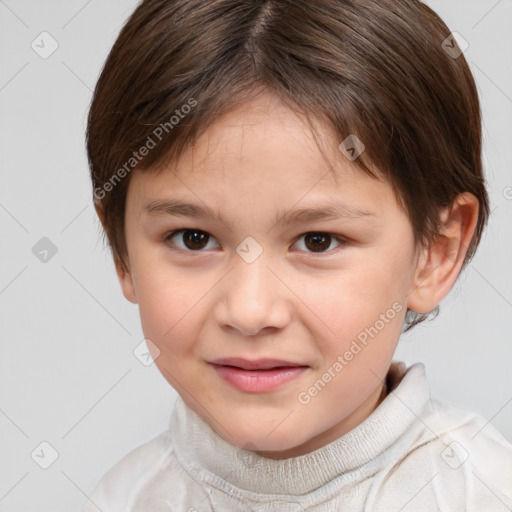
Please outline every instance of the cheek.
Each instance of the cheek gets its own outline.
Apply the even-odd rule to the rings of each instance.
[[[142,328],[145,336],[150,339],[162,350],[167,350],[171,347],[174,352],[178,353],[186,348],[187,341],[193,338],[195,333],[191,331],[197,323],[192,321],[198,310],[201,301],[209,287],[203,282],[178,269],[171,272],[160,266],[147,266],[146,268],[136,273],[137,277],[136,285]]]
[[[198,312],[198,302],[204,293],[204,289],[195,291],[193,286],[184,280],[163,278],[160,273],[147,272],[140,277],[142,284],[140,291],[139,308],[142,329],[145,337],[153,342],[158,350],[158,356],[155,360],[156,365],[161,373],[176,390],[180,391],[183,382],[191,378],[192,367],[182,364],[194,359],[194,345],[193,340],[197,339],[197,322],[193,321]]]
[[[352,268],[334,278],[330,278],[323,281],[313,281],[300,292],[306,298],[305,302],[318,316],[317,320],[322,320],[326,325],[327,331],[332,330],[331,334],[341,333],[351,327],[365,325],[376,321],[381,313],[385,313],[396,302],[402,302],[404,297],[404,286],[401,279],[396,276],[396,269],[386,269],[384,265],[377,267],[362,264],[357,268]]]
[[[371,361],[380,358],[386,359],[393,351],[401,332],[405,310],[403,284],[400,279],[396,279],[395,268],[385,269],[385,265],[374,266],[367,264],[351,270],[335,279],[326,280],[308,290],[306,304],[316,315],[309,314],[310,322],[309,328],[315,335],[316,342],[325,357],[325,364],[336,360],[337,356],[349,351],[347,357],[358,361],[357,365],[350,363],[351,366],[366,365]]]

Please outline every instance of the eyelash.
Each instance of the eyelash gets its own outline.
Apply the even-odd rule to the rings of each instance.
[[[348,244],[348,240],[344,238],[331,233],[320,231],[310,231],[300,235],[294,244],[304,236],[310,234],[318,234],[327,235],[340,244],[337,248],[321,252],[298,251],[301,252],[305,252],[314,257],[321,257],[336,252]],[[164,237],[164,242],[170,242],[170,239],[179,233],[189,231],[194,231],[207,234],[210,238],[214,238],[207,232],[202,230],[191,228],[183,228],[167,233]],[[171,251],[179,254],[188,253],[200,253],[205,251],[202,249],[195,250],[177,248],[175,244],[169,243],[168,246]]]

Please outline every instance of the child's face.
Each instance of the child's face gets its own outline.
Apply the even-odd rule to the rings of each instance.
[[[130,273],[120,277],[126,298],[139,304],[144,335],[160,349],[156,364],[184,401],[227,441],[239,447],[250,447],[271,458],[299,456],[334,440],[364,420],[378,405],[383,382],[400,334],[415,273],[417,261],[411,224],[397,203],[390,184],[367,177],[338,151],[339,142],[326,130],[323,140],[340,181],[337,185],[309,130],[289,109],[268,95],[228,114],[211,126],[180,161],[177,175],[169,169],[160,174],[135,171],[128,190],[125,221]],[[273,389],[237,388],[222,377],[211,361],[229,357],[281,359],[307,366]],[[281,216],[303,208],[325,209],[331,203],[365,211],[365,215],[346,215],[336,219],[299,219],[293,224],[284,223]],[[150,214],[145,208],[154,201],[179,201],[220,212],[226,224],[209,217],[170,215],[159,209]],[[178,233],[165,242],[168,233],[182,229],[199,230],[205,233]],[[349,240],[342,245],[335,236]]]

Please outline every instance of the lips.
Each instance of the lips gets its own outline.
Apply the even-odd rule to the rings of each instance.
[[[220,358],[212,361],[212,364],[224,366],[229,366],[246,370],[267,370],[281,368],[306,367],[307,366],[300,363],[278,359],[262,358],[264,359],[251,360],[243,358]]]
[[[218,376],[234,388],[241,392],[254,394],[275,392],[307,372],[309,367],[296,362],[268,358],[255,360],[251,360],[242,358],[222,358],[211,362],[212,365]]]

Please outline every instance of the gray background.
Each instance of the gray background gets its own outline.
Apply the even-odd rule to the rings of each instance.
[[[91,93],[108,52],[124,22],[137,3],[132,0],[65,0],[0,0],[0,150],[1,156],[0,223],[2,236],[0,270],[0,323],[1,327],[0,394],[0,511],[79,511],[101,476],[126,453],[166,429],[176,394],[153,365],[145,366],[132,353],[143,339],[137,307],[123,298],[108,251],[102,246],[98,222],[94,214],[84,143],[85,120]],[[395,359],[424,362],[433,395],[457,406],[480,413],[512,442],[512,275],[510,271],[512,200],[512,76],[510,64],[512,1],[437,1],[427,2],[470,44],[465,54],[473,70],[481,96],[484,121],[484,155],[493,213],[486,233],[475,258],[441,306],[441,316],[402,337]],[[30,45],[45,30],[58,42],[58,49],[44,60]],[[58,249],[52,257],[51,248],[43,263],[32,250],[45,248],[44,236]],[[58,459],[46,470],[37,465],[50,462],[52,450],[39,444],[46,440],[58,453]],[[45,39],[44,51],[51,49],[51,40]]]

